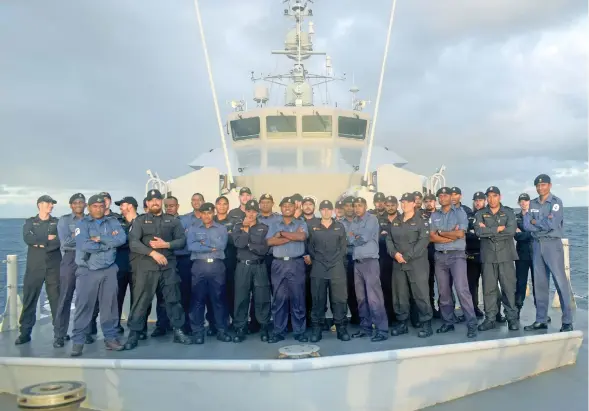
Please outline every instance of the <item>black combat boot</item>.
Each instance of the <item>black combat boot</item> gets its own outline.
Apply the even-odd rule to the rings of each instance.
[[[485,331],[493,329],[496,327],[496,322],[487,318],[485,318],[485,320],[478,326],[478,330],[481,331]]]
[[[313,326],[310,338],[310,342],[315,343],[321,340],[322,338],[322,329],[320,325],[318,324]]]
[[[350,341],[350,335],[348,334],[347,327],[344,325],[336,325],[337,334],[337,338],[342,341]]]
[[[304,343],[309,341],[308,338],[304,332],[300,334],[296,334],[293,336],[295,340],[300,341],[298,342]]]
[[[15,341],[15,345],[19,345],[27,343],[31,341],[31,337],[30,334],[23,334],[21,333]]]
[[[217,334],[217,330],[215,326],[211,325],[209,325],[209,326],[206,333],[207,336],[216,336]]]
[[[543,323],[535,322],[532,324],[524,327],[524,331],[531,331],[544,330],[548,329],[548,327],[547,323]]]
[[[571,324],[562,324],[562,326],[560,330],[560,332],[568,332],[573,331],[573,325]]]
[[[85,339],[84,344],[89,345],[94,343],[95,341],[94,336],[93,338],[91,334],[90,336],[89,334],[85,336]]]
[[[408,329],[407,320],[402,320],[404,321],[400,321],[393,325],[393,326],[391,330],[391,336],[397,336],[408,333]]]
[[[374,342],[379,342],[384,341],[388,339],[388,335],[380,331],[376,331],[375,335],[371,338],[371,341]]]
[[[181,328],[175,328],[173,331],[173,342],[176,343],[187,345],[191,345],[193,343],[192,339],[183,332]],[[231,339],[229,336],[229,341],[231,341]]]
[[[274,334],[268,339],[268,343],[273,344],[273,343],[277,343],[281,341],[285,340],[285,338],[283,335],[279,334]]]
[[[496,321],[498,323],[505,323],[506,321],[506,317],[499,312],[496,316],[495,322]]]
[[[436,333],[445,333],[456,330],[453,324],[448,324],[444,323],[440,328],[436,330]]]
[[[418,336],[420,338],[425,338],[429,337],[434,334],[431,325],[431,320],[430,320],[422,322],[422,329],[419,331]]]
[[[199,345],[204,344],[205,339],[204,337],[204,333],[200,332],[198,332],[193,335],[193,343]]]
[[[269,338],[269,330],[268,332],[269,326],[267,325],[263,325],[262,327],[261,325],[260,336],[260,340],[263,342],[268,342]]]
[[[238,343],[240,343],[244,341],[246,337],[246,331],[242,328],[238,328],[240,329],[236,329],[235,335],[233,339],[233,342]]]
[[[223,330],[218,331],[216,338],[218,338],[216,339],[222,342],[230,342],[232,341],[232,337],[227,333]]]
[[[55,339],[54,337],[53,347],[56,348],[60,348],[64,347],[65,343],[64,338],[62,337],[56,337]]]
[[[165,328],[160,327],[156,327],[152,333],[151,332],[151,337],[154,338],[160,337],[166,335],[167,331]]]
[[[124,347],[127,350],[131,350],[137,347],[139,338],[139,332],[130,330],[129,335],[125,344]]]
[[[474,322],[473,324],[468,324],[467,327],[467,338],[475,338],[477,335],[477,326]]]
[[[519,320],[517,319],[513,319],[515,320],[508,320],[508,329],[511,331],[515,331],[519,330],[520,326]]]

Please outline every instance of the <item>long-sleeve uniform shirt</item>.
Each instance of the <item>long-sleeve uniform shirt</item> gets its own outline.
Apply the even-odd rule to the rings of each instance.
[[[370,213],[366,213],[361,217],[355,217],[350,226],[347,233],[348,244],[353,246],[353,260],[374,259],[379,259],[379,232],[380,227],[377,217]]]
[[[563,205],[561,200],[556,196],[549,194],[544,203],[540,203],[539,197],[530,201],[530,211],[525,215],[523,221],[525,230],[531,233],[532,237],[537,240],[548,239],[562,239],[564,234],[563,221]],[[535,224],[530,223],[535,219]]]
[[[75,230],[77,222],[81,220],[85,216],[77,217],[74,213],[70,213],[62,216],[59,220],[57,226],[57,230],[60,243],[60,248],[62,255],[66,251],[75,251],[76,249]]]
[[[127,242],[127,235],[116,217],[104,217],[100,219],[95,219],[90,216],[86,216],[77,223],[75,231],[76,251],[75,261],[78,267],[84,267],[90,270],[98,270],[107,268],[111,266],[115,263],[116,253],[116,248]]]
[[[226,227],[214,221],[211,226],[207,228],[201,220],[192,225],[189,229],[187,235],[187,242],[188,248],[191,252],[191,260],[203,259],[205,260],[212,259],[225,259],[225,250],[228,240],[228,233]]]
[[[392,258],[397,252],[401,254],[406,262],[406,264],[400,264],[401,270],[413,270],[417,268],[414,263],[423,257],[427,258],[427,247],[429,243],[429,230],[428,223],[419,215],[416,214],[406,221],[403,221],[403,216],[399,216],[391,223],[386,241],[387,247],[387,251]]]
[[[163,271],[169,268],[175,268],[176,259],[174,251],[183,249],[186,243],[185,231],[180,219],[168,214],[153,215],[152,213],[147,213],[137,217],[134,221],[129,232],[129,243],[130,251],[138,254],[136,266],[137,270],[156,271]],[[159,249],[153,249],[148,244],[156,237],[160,238],[164,241],[169,243],[169,248]],[[158,265],[154,259],[148,255],[153,251],[155,251],[163,255],[168,260],[168,264],[164,266]]]
[[[338,220],[344,227],[346,231],[346,235],[347,234],[351,231],[350,228],[353,221],[353,219],[351,220],[345,217],[342,217],[342,218]],[[347,255],[353,255],[354,246],[348,242],[347,249]]]
[[[498,263],[518,260],[518,257],[513,239],[515,234],[517,225],[515,215],[512,209],[506,208],[502,204],[495,215],[488,206],[478,211],[475,215],[475,220],[474,225],[475,233],[481,240],[481,249],[480,253],[482,263]],[[498,226],[503,226],[506,228],[501,232],[497,232]],[[481,227],[479,223],[483,223],[485,227]]]
[[[267,253],[269,249],[266,238],[268,231],[268,226],[258,221],[254,225],[249,227],[248,232],[242,230],[243,224],[238,222],[233,228],[231,235],[232,240],[237,250],[237,259],[240,261],[258,261],[262,260]]]
[[[463,208],[453,208],[452,206],[446,214],[441,209],[431,214],[430,221],[430,230],[434,231],[449,232],[455,231],[455,229],[458,225],[458,229],[466,232],[469,224],[467,215]],[[461,238],[448,243],[435,243],[434,247],[436,251],[461,251],[466,249],[466,242],[465,238]]]
[[[194,224],[201,221],[201,219],[196,217],[193,211],[184,215],[179,216],[178,218],[181,222],[184,229],[185,235],[186,235],[190,227]],[[174,254],[178,256],[182,255],[186,255],[190,256],[191,254],[187,244],[182,248],[174,251]]]
[[[325,227],[320,220],[318,224],[310,226],[308,242],[308,250],[313,262],[313,265],[310,276],[328,279],[336,278],[345,278],[346,274],[343,263],[347,250],[347,237],[345,227],[340,223],[332,219],[332,223],[329,227]]]
[[[266,238],[266,240],[276,235],[279,231],[295,233],[301,228],[308,238],[308,226],[304,220],[293,218],[289,224],[285,224],[283,217],[281,220],[276,221],[270,225]],[[283,258],[287,257],[291,258],[295,258],[303,256],[305,252],[305,241],[292,241],[279,246],[273,246],[272,248],[274,257],[279,258]]]
[[[59,266],[61,261],[60,244],[57,228],[58,222],[57,218],[50,216],[48,220],[42,220],[37,216],[26,219],[23,229],[23,237],[24,241],[28,246],[26,272],[37,270],[45,270],[50,268],[59,270]],[[51,240],[48,239],[49,235],[55,235],[55,238]]]
[[[521,212],[516,214],[516,218],[517,228],[519,228],[520,232],[516,232],[515,236],[516,244],[516,250],[520,260],[532,261],[532,246],[533,238],[531,232],[526,231],[524,225],[524,216]]]

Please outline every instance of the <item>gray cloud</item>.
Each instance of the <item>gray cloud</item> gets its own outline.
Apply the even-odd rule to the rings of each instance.
[[[111,190],[133,191],[144,185],[146,169],[150,168],[169,178],[189,171],[187,164],[200,153],[218,145],[216,123],[192,1],[106,1],[80,2],[60,0],[32,5],[14,0],[1,3],[0,48],[5,59],[0,66],[0,131],[6,153],[0,168],[6,185],[66,187],[103,185]],[[441,162],[448,164],[448,177],[464,186],[480,186],[500,177],[527,181],[544,168],[557,168],[568,161],[579,163],[587,160],[586,2],[555,0],[549,2],[497,0],[486,6],[456,0],[441,2],[416,0],[398,4],[377,131],[377,141],[390,147],[409,160],[412,170],[430,175]],[[253,95],[248,71],[268,72],[289,67],[268,53],[281,47],[288,22],[280,18],[281,2],[266,0],[243,1],[200,2],[220,102]],[[339,0],[336,10],[330,0],[315,2],[316,48],[330,52],[337,73],[353,74],[363,96],[375,100],[390,3],[383,0],[367,2]],[[330,87],[332,101],[348,104],[350,81]],[[319,69],[321,59],[310,64]]]

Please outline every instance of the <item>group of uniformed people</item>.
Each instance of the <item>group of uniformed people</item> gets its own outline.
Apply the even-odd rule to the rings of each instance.
[[[315,217],[316,200],[296,194],[279,201],[281,214],[273,213],[274,199],[267,193],[255,200],[246,186],[239,191],[240,206],[230,211],[228,198],[221,196],[209,204],[199,192],[191,197],[192,212],[180,216],[176,197],[165,198],[158,190],[150,190],[143,202],[144,214],[138,214],[138,202],[130,196],[117,201],[121,214],[110,211],[111,197],[105,192],[86,198],[79,192],[70,198],[71,213],[58,219],[50,215],[56,201],[46,195],[38,199],[39,214],[27,220],[22,231],[28,251],[18,345],[30,341],[41,286],[45,283],[54,323],[54,347],[61,348],[69,338],[70,305],[75,291],[76,295],[72,334],[72,356],[81,356],[84,345],[93,343],[98,313],[107,350],[133,349],[146,337],[147,321],[155,295],[157,322],[152,338],[173,332],[173,342],[184,344],[204,344],[205,334],[226,342],[241,342],[251,333],[260,332],[260,340],[272,343],[282,341],[291,329],[296,340],[318,342],[329,325],[325,319],[329,299],[338,340],[367,337],[377,342],[409,332],[409,321],[418,329],[419,338],[432,336],[432,317],[442,317],[443,323],[436,333],[453,331],[456,323],[465,322],[469,339],[507,319],[509,330],[519,330],[519,312],[523,306],[529,269],[532,273],[537,319],[524,330],[547,329],[549,278],[551,272],[564,310],[561,331],[572,331],[571,289],[564,271],[562,201],[550,193],[550,176],[540,175],[534,181],[539,197],[531,202],[527,194],[519,195],[520,214],[501,204],[500,190],[494,186],[473,195],[473,210],[462,204],[461,189],[444,187],[435,194],[406,193],[399,199],[376,192],[373,210],[368,211],[365,198],[348,196],[335,204],[325,199],[318,204],[320,217]],[[128,286],[130,294],[129,336],[122,342],[121,310]],[[478,283],[482,275],[484,315],[478,307]],[[454,287],[463,315],[455,314]],[[350,336],[346,328],[349,321],[360,328]],[[438,291],[438,310],[434,300],[434,282]],[[476,318],[485,316],[480,325]]]

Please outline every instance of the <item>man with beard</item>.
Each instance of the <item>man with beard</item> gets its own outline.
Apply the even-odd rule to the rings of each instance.
[[[180,220],[162,212],[162,195],[159,190],[149,190],[146,198],[149,212],[136,218],[130,230],[130,238],[129,243],[131,252],[138,253],[136,266],[137,272],[136,280],[133,285],[133,292],[136,299],[133,304],[128,322],[131,331],[125,345],[125,349],[133,349],[138,345],[139,334],[144,328],[147,315],[147,310],[153,299],[158,285],[161,287],[167,314],[173,329],[175,343],[191,344],[192,340],[183,332],[182,328],[185,323],[185,315],[182,307],[179,284],[181,280],[176,272],[176,257],[172,251],[181,249],[187,244],[184,229]]]
[[[524,227],[526,231],[531,232],[534,239],[533,244],[533,259],[536,306],[536,319],[534,323],[525,327],[524,331],[531,331],[543,329],[547,329],[549,296],[549,281],[551,272],[559,298],[562,312],[562,325],[560,331],[564,332],[573,331],[572,306],[573,302],[570,281],[565,274],[564,255],[562,240],[564,234],[563,225],[563,206],[562,201],[551,193],[552,186],[550,177],[544,173],[535,178],[534,185],[539,196],[530,202],[530,211],[524,215]]]
[[[415,210],[417,215],[420,217],[423,211],[422,207],[423,201],[423,196],[422,192],[418,191],[414,191],[413,194],[415,198]]]
[[[355,291],[354,269],[353,248],[352,244],[348,244],[346,258],[344,262],[344,265],[346,269],[347,287],[348,291],[348,305],[351,316],[350,323],[356,325],[360,324],[360,319],[358,309],[358,304]],[[340,221],[344,226],[346,230],[346,234],[350,232],[350,228],[354,218],[354,209],[353,202],[354,198],[352,196],[348,196],[342,201],[344,208],[344,217]]]
[[[396,336],[408,333],[407,324],[410,312],[410,295],[412,295],[418,310],[420,323],[422,327],[418,334],[419,338],[426,338],[433,334],[431,326],[432,311],[429,299],[428,281],[429,275],[427,255],[427,246],[430,241],[428,223],[419,215],[415,211],[415,193],[404,193],[401,199],[403,215],[396,218],[391,224],[387,238],[387,252],[395,260],[393,266],[393,303],[398,322],[391,331],[391,335]]]
[[[518,201],[521,211],[516,214],[517,227],[515,236],[517,253],[519,258],[515,263],[516,269],[516,284],[515,303],[518,310],[518,319],[525,300],[528,279],[528,273],[531,269],[533,295],[535,298],[534,281],[534,274],[532,260],[532,248],[533,238],[531,232],[524,231],[523,220],[525,215],[529,212],[530,202],[530,198],[527,193],[523,193],[518,196]]]
[[[381,216],[385,216],[386,214],[385,206],[384,201],[385,203],[385,197],[384,193],[380,192],[378,192],[374,194],[373,199],[374,209],[369,210],[368,212],[378,217]]]
[[[77,267],[75,263],[75,229],[76,223],[84,217],[84,211],[86,206],[84,194],[76,193],[70,197],[69,204],[72,212],[61,217],[58,222],[57,227],[58,236],[60,243],[60,248],[62,257],[60,267],[60,291],[56,315],[53,322],[54,328],[54,339],[53,346],[56,348],[63,348],[65,340],[69,340],[67,333],[69,327],[71,307],[75,286],[76,279],[75,274]],[[85,343],[90,344],[94,342],[92,337],[88,334]]]
[[[501,197],[499,187],[491,186],[486,191],[488,205],[475,214],[475,232],[481,240],[481,256],[484,298],[485,320],[478,327],[479,331],[486,331],[496,327],[496,316],[498,312],[498,281],[501,287],[502,300],[508,323],[509,330],[515,331],[519,329],[519,323],[515,303],[515,290],[516,282],[514,261],[518,259],[513,240],[517,226],[514,211],[501,205]]]
[[[294,338],[300,342],[309,341],[305,334],[306,327],[305,316],[305,265],[302,257],[305,252],[305,244],[308,234],[307,224],[303,221],[294,217],[295,209],[295,202],[291,197],[286,197],[281,200],[280,205],[282,213],[282,218],[270,226],[266,237],[269,246],[273,247],[274,260],[272,264],[272,283],[274,298],[272,305],[272,312],[274,320],[274,332],[267,342],[276,343],[285,339],[288,318],[290,310]]]
[[[105,216],[105,202],[103,197],[99,195],[93,195],[88,200],[89,214],[76,224],[75,233],[76,249],[75,262],[78,267],[76,271],[76,305],[74,315],[71,357],[81,356],[87,335],[87,330],[97,303],[100,311],[101,328],[104,336],[104,343],[107,350],[121,351],[125,347],[117,340],[118,309],[117,302],[117,281],[116,248],[125,243],[126,235],[117,218]]]
[[[474,213],[468,217],[469,225],[466,236],[467,276],[475,314],[479,318],[484,317],[484,313],[479,309],[479,286],[482,270],[480,255],[480,238],[475,234],[474,221],[475,221],[474,214],[485,207],[486,203],[486,197],[484,193],[478,190],[473,196],[473,207]],[[498,316],[501,316],[499,308]]]
[[[343,262],[347,249],[347,238],[344,226],[332,218],[333,205],[329,200],[325,200],[320,203],[321,218],[318,224],[309,227],[308,249],[314,261],[311,273],[311,290],[313,303],[312,312],[312,329],[311,342],[319,342],[322,337],[321,321],[324,321],[328,289],[329,288],[331,305],[338,338],[343,341],[351,340],[346,330],[347,298],[347,287]]]
[[[237,264],[235,276],[235,301],[234,326],[236,334],[233,340],[238,343],[243,341],[247,333],[246,327],[251,294],[251,304],[254,308],[250,315],[256,319],[261,328],[261,341],[267,342],[269,337],[268,330],[270,319],[270,305],[271,301],[270,284],[264,259],[269,248],[266,241],[268,226],[258,221],[259,203],[255,200],[250,200],[246,205],[246,218],[240,223],[236,224],[231,235],[237,251]]]
[[[394,196],[389,196],[384,199],[385,214],[378,216],[380,229],[379,242],[379,254],[380,278],[383,292],[384,304],[387,315],[389,326],[394,322],[394,314],[392,298],[392,277],[393,259],[387,252],[386,241],[389,231],[390,224],[398,217],[398,199]]]
[[[303,197],[298,193],[296,193],[290,197],[294,202],[295,205],[294,218],[302,218],[303,213],[302,208]]]
[[[25,274],[23,282],[23,307],[20,318],[20,334],[15,342],[17,346],[31,341],[31,333],[36,321],[36,309],[43,283],[46,283],[46,290],[53,319],[56,315],[60,293],[59,286],[61,255],[57,227],[58,219],[50,215],[57,201],[47,195],[42,195],[37,201],[38,212],[37,216],[27,219],[23,227],[23,240],[28,247]]]
[[[306,310],[307,326],[311,326],[311,314],[313,299],[312,301],[310,275],[312,268],[312,261],[308,251],[308,239],[305,243],[305,253],[303,257],[305,264],[305,279],[306,289],[305,293],[306,297]],[[302,203],[302,218],[307,224],[307,228],[309,232],[316,226],[319,224],[320,219],[315,216],[315,200],[310,197],[304,197]],[[322,321],[322,326],[325,326],[325,317]]]
[[[435,272],[440,298],[440,310],[444,323],[437,331],[437,333],[446,333],[454,330],[455,314],[455,303],[452,297],[452,284],[454,285],[462,310],[467,322],[467,337],[472,338],[476,337],[477,320],[475,315],[467,279],[465,247],[466,247],[465,232],[468,228],[468,218],[462,207],[452,207],[450,189],[444,187],[437,191],[438,201],[441,206],[440,210],[434,212],[430,219],[430,239],[435,245]]]
[[[353,246],[354,272],[355,287],[359,313],[361,321],[360,330],[352,335],[352,338],[361,338],[371,336],[371,341],[376,342],[385,341],[388,337],[388,324],[381,285],[378,258],[379,247],[378,243],[380,231],[378,221],[374,215],[367,213],[366,200],[358,196],[354,201],[354,209],[355,217],[347,233],[348,243]],[[373,336],[373,323],[376,329]]]

